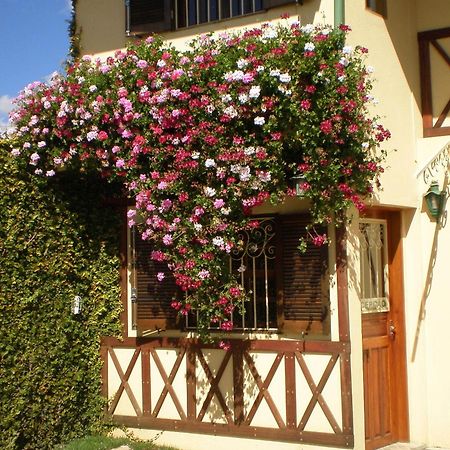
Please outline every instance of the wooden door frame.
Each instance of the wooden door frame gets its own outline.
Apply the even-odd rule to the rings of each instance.
[[[391,301],[390,319],[394,322],[396,331],[395,344],[390,345],[389,363],[392,368],[391,372],[397,375],[390,380],[392,390],[396,394],[392,396],[392,425],[395,438],[399,441],[409,441],[409,415],[407,377],[405,320],[404,303],[403,251],[402,232],[402,211],[397,209],[375,207],[369,209],[361,215],[360,219],[378,219],[385,220],[387,224],[388,252],[389,294]]]

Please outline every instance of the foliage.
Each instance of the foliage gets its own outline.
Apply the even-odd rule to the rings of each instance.
[[[64,446],[59,447],[56,449],[65,450],[107,450],[126,445],[133,450],[175,450],[173,447],[157,446],[155,443],[125,438],[117,438],[101,436],[88,436],[88,437],[77,439]]]
[[[103,196],[109,195],[115,187],[86,176],[76,177],[62,176],[47,183],[29,174],[14,161],[10,161],[4,143],[0,145],[0,338],[0,447],[4,449],[42,449],[53,448],[55,444],[102,428],[102,418],[105,400],[101,397],[99,348],[101,335],[118,335],[120,306],[118,284],[118,215],[113,209],[99,207]],[[75,317],[71,312],[71,302],[75,295],[80,295],[84,301],[83,313]]]
[[[135,198],[137,210],[129,213],[130,226],[138,221],[143,238],[154,242],[153,259],[167,262],[185,296],[171,303],[183,315],[194,309],[199,313],[199,332],[205,332],[211,322],[220,322],[223,330],[232,330],[231,313],[246,294],[233,275],[224,271],[226,255],[239,248],[238,231],[256,225],[251,219],[252,208],[270,200],[276,204],[294,192],[289,183],[293,176],[303,176],[302,195],[310,201],[314,223],[328,223],[352,204],[361,210],[377,182],[383,156],[378,145],[390,135],[369,113],[371,81],[363,63],[364,49],[345,46],[347,27],[334,28],[292,25],[265,25],[240,35],[200,36],[184,54],[166,44],[158,37],[151,37],[103,61],[86,56],[70,68],[66,77],[54,77],[49,85],[35,83],[27,87],[17,101],[17,110],[11,115],[18,128],[17,138],[20,143],[10,153],[26,160],[37,175],[52,177],[61,167],[97,168],[107,178],[124,180],[130,197]],[[312,226],[310,236],[315,245],[323,245],[328,238],[315,232]],[[164,274],[159,272],[158,281],[163,282]]]

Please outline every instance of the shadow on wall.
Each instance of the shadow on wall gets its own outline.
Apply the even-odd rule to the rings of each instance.
[[[438,245],[439,231],[447,225],[448,217],[448,213],[446,207],[447,201],[450,197],[450,189],[448,177],[449,172],[447,167],[447,172],[446,172],[442,191],[446,194],[445,195],[441,209],[442,212],[436,221],[435,229],[431,249],[425,282],[421,298],[420,306],[417,321],[413,347],[411,358],[411,361],[414,362],[416,355],[421,330],[421,326],[426,316],[426,304],[431,290],[433,278],[434,268],[436,261],[438,249]],[[422,208],[422,212],[424,212],[424,208]]]

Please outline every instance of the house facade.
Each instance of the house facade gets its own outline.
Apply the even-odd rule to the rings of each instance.
[[[351,28],[348,45],[369,48],[367,63],[375,69],[374,110],[393,135],[386,145],[388,154],[381,186],[362,214],[349,210],[352,219],[346,231],[328,227],[333,242],[326,251],[308,250],[304,256],[293,251],[308,219],[308,203],[297,197],[277,207],[262,206],[252,213],[260,218],[259,237],[244,235],[248,250],[230,262],[231,267],[250,266],[254,277],[242,276],[243,282],[255,297],[239,320],[241,324],[230,336],[230,349],[199,343],[191,329],[195,316],[180,325],[169,308],[171,287],[159,291],[151,286],[159,267],[147,265],[139,256],[150,251],[133,230],[124,229],[122,240],[122,283],[124,340],[104,339],[102,345],[104,393],[111,400],[109,412],[116,421],[131,428],[140,437],[151,438],[163,431],[158,441],[185,449],[198,449],[216,447],[298,449],[336,448],[375,449],[396,442],[411,442],[450,448],[449,328],[446,324],[450,311],[447,285],[450,238],[445,201],[448,196],[450,148],[450,6],[447,0],[334,0],[173,0],[76,0],[76,24],[82,54],[91,54],[104,58],[135,40],[156,32],[182,50],[190,39],[202,33],[250,28],[277,19],[285,12],[302,23],[348,24]],[[424,196],[432,188],[441,200],[440,209],[431,214]]]

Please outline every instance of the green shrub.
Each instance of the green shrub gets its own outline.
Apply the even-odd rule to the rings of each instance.
[[[118,335],[120,329],[119,254],[120,215],[117,209],[105,206],[104,199],[116,193],[118,188],[88,175],[72,177],[68,172],[48,181],[29,175],[8,158],[6,143],[0,144],[0,431],[0,447],[8,449],[40,449],[53,448],[55,444],[101,429],[105,400],[101,396],[99,347],[101,335]],[[72,315],[70,303],[77,294],[84,300],[82,315]]]

